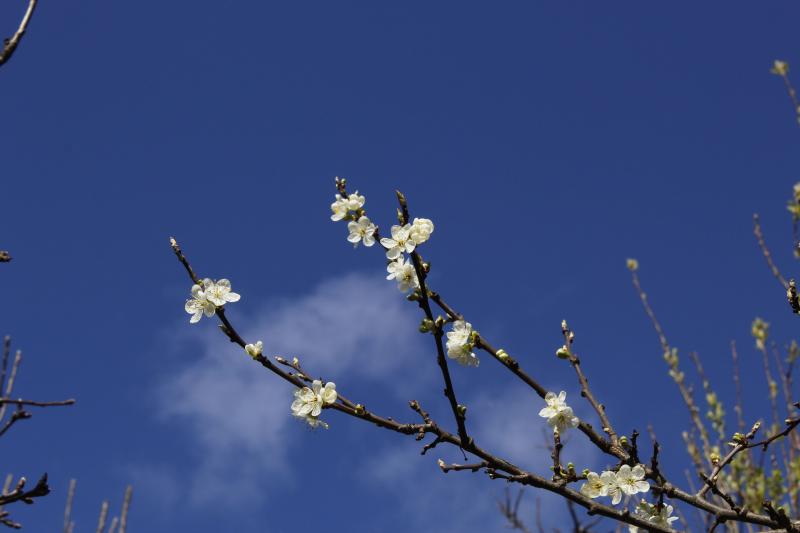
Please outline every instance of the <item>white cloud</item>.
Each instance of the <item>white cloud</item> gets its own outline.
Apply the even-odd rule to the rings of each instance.
[[[199,346],[199,353],[181,354],[189,362],[159,384],[156,396],[159,414],[167,421],[186,428],[192,445],[191,453],[199,463],[188,476],[190,502],[200,505],[213,501],[239,505],[247,503],[246,494],[255,498],[284,471],[293,436],[301,424],[292,418],[289,409],[292,387],[254,363],[236,346],[232,344],[205,320],[193,328],[182,349]],[[360,377],[367,381],[380,380],[397,373],[402,365],[409,367],[409,351],[419,350],[421,336],[416,333],[416,313],[393,285],[380,278],[352,275],[323,283],[306,295],[281,302],[270,302],[252,319],[235,323],[247,340],[263,339],[265,354],[298,355],[307,370],[335,382],[337,376]],[[143,483],[155,478],[146,466]],[[285,488],[290,476],[280,476],[279,484]],[[229,490],[232,482],[238,487],[236,496]],[[242,314],[242,304],[238,304],[237,313]]]

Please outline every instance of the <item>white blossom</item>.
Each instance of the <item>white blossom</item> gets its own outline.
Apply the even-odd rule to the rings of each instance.
[[[331,209],[333,213],[331,216],[331,220],[336,221],[342,220],[348,215],[350,211],[356,211],[364,205],[365,201],[365,197],[362,195],[358,195],[358,191],[345,198],[338,194],[335,195],[335,200],[331,205]]]
[[[654,524],[662,527],[671,528],[671,523],[679,519],[677,516],[671,516],[674,509],[672,505],[662,505],[661,509],[659,510],[656,505],[650,503],[643,500],[636,506],[635,514],[648,521]]]
[[[612,504],[616,505],[621,502],[623,492],[618,483],[617,473],[611,471],[605,471],[601,474],[601,478],[606,485],[606,495],[612,498]]]
[[[629,496],[641,492],[643,493],[649,491],[650,487],[648,482],[644,481],[645,471],[642,465],[637,465],[632,468],[628,465],[622,465],[616,473],[617,484],[624,493]]]
[[[193,316],[190,319],[190,323],[195,323],[199,321],[203,315],[210,317],[215,314],[216,306],[208,300],[203,288],[199,285],[196,284],[192,286],[191,291],[192,298],[186,301],[185,306],[185,311]]]
[[[361,216],[358,221],[352,221],[348,223],[348,229],[350,233],[347,240],[352,243],[357,247],[359,242],[363,241],[364,246],[371,247],[375,242],[374,234],[376,230],[376,226],[365,216]]]
[[[430,219],[420,218],[415,218],[411,224],[410,233],[410,237],[417,246],[427,241],[434,229],[434,225]]]
[[[229,280],[225,279],[221,279],[215,282],[212,279],[207,278],[203,280],[203,284],[205,296],[211,303],[218,307],[222,306],[229,302],[236,302],[240,300],[240,295],[231,291],[231,285]]]
[[[594,472],[589,472],[587,475],[587,481],[580,487],[580,493],[589,498],[594,499],[601,496],[607,496],[609,487],[608,481],[608,477],[604,478]]]
[[[452,331],[448,332],[446,344],[448,357],[455,360],[459,363],[466,366],[478,366],[479,360],[472,350],[474,345],[472,337],[473,332],[471,324],[461,320],[456,320],[453,324]]]
[[[403,226],[393,225],[391,228],[391,238],[384,237],[380,241],[383,246],[387,249],[387,259],[394,260],[401,256],[403,252],[410,253],[414,250],[416,243],[410,237],[411,224],[406,224]]]
[[[244,349],[251,357],[255,358],[262,355],[263,345],[263,341],[258,341],[253,344],[246,344]]]
[[[304,419],[307,423],[313,427],[324,426],[326,429],[328,425],[318,419],[324,405],[329,405],[334,403],[338,397],[335,388],[335,383],[329,382],[323,386],[321,380],[314,380],[311,388],[307,387],[303,387],[296,390],[294,394],[295,399],[291,405],[292,414],[296,417]]]
[[[402,257],[399,257],[387,265],[387,272],[389,273],[386,280],[397,280],[399,291],[406,292],[418,288],[419,284],[415,269],[411,261]]]
[[[544,399],[548,406],[540,410],[539,416],[546,418],[548,424],[553,428],[554,432],[562,433],[568,429],[579,426],[579,419],[575,416],[571,407],[567,406],[565,401],[566,395],[566,391],[562,391],[557,395],[552,392],[548,392]]]

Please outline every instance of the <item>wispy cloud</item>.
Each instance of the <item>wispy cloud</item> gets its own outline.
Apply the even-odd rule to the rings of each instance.
[[[197,464],[183,478],[188,480],[191,502],[201,505],[211,501],[243,504],[248,502],[241,494],[256,496],[277,480],[285,488],[290,476],[283,476],[293,436],[299,433],[288,425],[298,424],[289,414],[291,388],[253,363],[205,321],[196,326],[186,344],[200,347],[199,354],[192,354],[190,363],[158,384],[156,397],[159,411],[166,421],[184,428]],[[357,377],[379,381],[397,373],[403,365],[408,366],[408,350],[417,346],[417,337],[407,335],[417,329],[414,311],[392,285],[379,278],[351,275],[323,283],[301,297],[277,302],[269,302],[250,319],[236,324],[247,339],[264,339],[265,353],[299,356],[305,366],[316,375]],[[154,478],[152,468],[145,468],[144,482]],[[229,489],[232,479],[238,488],[235,499]],[[403,342],[398,342],[398,332],[403,332]]]

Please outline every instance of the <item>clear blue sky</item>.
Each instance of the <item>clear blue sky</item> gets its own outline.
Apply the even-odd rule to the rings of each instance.
[[[447,420],[430,343],[415,331],[418,317],[385,276],[380,252],[349,247],[344,228],[329,221],[334,175],[346,176],[366,197],[370,216],[386,229],[393,221],[395,187],[405,191],[415,215],[433,218],[437,228],[425,251],[433,266],[431,281],[483,333],[530,368],[550,389],[567,390],[579,414],[596,423],[579,399],[572,371],[554,357],[562,317],[578,331],[576,350],[620,432],[653,425],[665,447],[664,467],[681,483],[688,462],[679,437],[688,419],[669,380],[654,336],[631,287],[624,258],[638,257],[643,282],[674,346],[699,352],[732,415],[729,340],[740,342],[748,421],[768,415],[763,373],[748,330],[754,315],[765,317],[782,345],[798,328],[754,244],[750,215],[760,212],[777,260],[793,275],[789,216],[783,207],[800,175],[800,134],[781,82],[767,71],[776,57],[800,66],[799,7],[788,2],[601,3],[455,2],[397,4],[360,2],[41,2],[23,43],[0,74],[3,131],[0,144],[0,245],[16,258],[2,268],[0,326],[26,354],[16,392],[36,399],[78,398],[75,408],[39,412],[0,441],[4,469],[31,477],[49,471],[54,494],[14,514],[32,531],[58,530],[69,477],[79,478],[75,510],[79,531],[91,531],[103,497],[117,507],[126,483],[135,483],[131,531],[279,533],[306,529],[348,531],[502,531],[494,505],[504,486],[474,474],[440,474],[433,456],[417,457],[418,443],[330,413],[328,432],[310,432],[289,418],[290,389],[223,342],[209,319],[190,327],[182,307],[190,286],[168,247],[167,236],[176,235],[202,275],[230,278],[243,300],[230,308],[230,317],[271,352],[296,355],[351,397],[398,419],[413,420],[404,402],[417,397]],[[485,357],[479,369],[454,368],[454,377],[482,441],[541,472],[548,472],[541,436],[540,401]],[[606,460],[582,447],[576,437],[563,452],[581,468],[602,469]],[[22,0],[0,5],[2,35],[11,35],[24,8]],[[554,526],[563,516],[559,503],[546,501]]]

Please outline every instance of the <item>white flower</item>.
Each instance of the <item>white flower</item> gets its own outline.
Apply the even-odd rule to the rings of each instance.
[[[391,238],[383,238],[379,241],[387,250],[387,258],[391,260],[397,259],[403,252],[410,253],[414,250],[416,242],[410,238],[411,225],[407,224],[403,226],[393,225],[391,228]]]
[[[305,387],[296,390],[294,394],[295,399],[291,405],[292,414],[296,417],[305,419],[308,424],[314,427],[321,425],[327,428],[328,425],[318,419],[324,405],[333,404],[337,398],[337,394],[335,388],[335,383],[331,382],[326,383],[324,388],[320,380],[314,380],[311,388]]]
[[[344,199],[340,194],[336,194],[335,200],[330,206],[333,213],[331,216],[331,221],[337,221],[341,220],[347,216],[348,212],[348,204],[347,199]]]
[[[589,472],[587,476],[587,481],[580,487],[580,493],[589,498],[594,499],[600,496],[606,496],[608,493],[609,486],[607,482],[608,478],[603,478],[595,472]]]
[[[254,344],[246,344],[245,350],[251,357],[255,358],[262,355],[263,343],[262,341],[258,341]]]
[[[427,241],[434,229],[434,225],[430,219],[419,218],[415,218],[410,229],[410,238],[414,241],[417,246]]]
[[[618,483],[617,474],[612,471],[605,471],[601,473],[601,478],[606,486],[606,495],[612,498],[612,504],[616,505],[621,502],[623,492]]]
[[[659,511],[656,507],[658,506],[642,500],[637,506],[635,510],[635,514],[652,523],[662,527],[671,528],[671,523],[679,519],[677,516],[671,516],[674,509],[671,505],[663,505]]]
[[[352,243],[357,247],[359,242],[363,240],[364,246],[371,247],[375,242],[374,234],[376,230],[376,226],[365,216],[361,216],[357,222],[352,221],[348,223],[348,229],[350,233],[347,240]]]
[[[240,295],[231,291],[231,285],[229,280],[225,279],[220,279],[219,281],[215,282],[208,278],[205,278],[203,282],[204,291],[206,299],[216,306],[222,306],[229,302],[236,302],[240,300]]]
[[[472,334],[473,332],[471,324],[462,320],[458,320],[453,323],[453,330],[447,333],[447,340],[446,344],[448,357],[454,359],[459,363],[466,366],[478,366],[479,362],[478,358],[472,351],[473,345]]]
[[[566,391],[561,391],[558,396],[552,392],[548,392],[544,398],[548,406],[540,410],[539,416],[546,418],[548,424],[553,428],[554,432],[562,433],[567,429],[579,426],[579,419],[575,417],[572,408],[566,405],[565,401],[566,395]]]
[[[216,306],[207,299],[206,295],[201,286],[194,284],[191,289],[192,298],[186,301],[185,306],[185,311],[188,313],[193,315],[190,319],[190,323],[196,323],[202,318],[203,314],[208,317],[215,315]]]
[[[649,491],[650,486],[648,482],[644,481],[645,471],[642,465],[637,465],[632,468],[628,465],[621,466],[616,475],[617,484],[626,495],[633,495],[639,492],[645,492]]]
[[[365,202],[365,197],[362,195],[358,195],[358,191],[345,198],[338,194],[335,195],[335,200],[331,205],[331,209],[333,213],[331,216],[331,220],[336,221],[342,220],[348,215],[350,211],[355,211],[361,208]]]
[[[391,262],[386,266],[389,273],[386,280],[397,280],[399,291],[406,292],[419,287],[418,279],[413,265],[410,260],[401,257]]]

